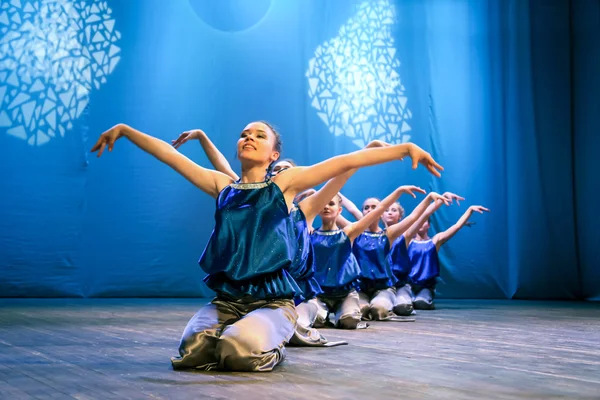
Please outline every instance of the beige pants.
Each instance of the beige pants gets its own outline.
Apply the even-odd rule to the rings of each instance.
[[[326,324],[330,312],[334,312],[334,319],[333,324],[336,328],[347,329],[355,329],[360,328],[361,317],[358,293],[354,289],[346,295],[340,296],[318,296],[318,308],[317,317],[314,326],[318,327]]]
[[[393,310],[396,300],[396,295],[395,288],[390,287],[385,289],[375,291],[371,293],[360,292],[359,297],[360,309],[363,319],[380,321],[389,319],[393,314]]]
[[[285,345],[293,335],[297,317],[293,300],[262,300],[249,303],[244,303],[215,298],[212,302],[198,311],[188,323],[183,333],[179,348],[179,356],[171,359],[173,368],[178,369],[190,368],[207,370],[216,369],[234,371],[270,371],[285,359]]]

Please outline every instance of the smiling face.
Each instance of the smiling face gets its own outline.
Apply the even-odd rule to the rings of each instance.
[[[254,122],[247,125],[242,132],[237,144],[237,150],[238,158],[242,164],[249,163],[268,164],[279,159],[281,147],[281,142],[278,134],[270,127],[266,123],[260,122]]]

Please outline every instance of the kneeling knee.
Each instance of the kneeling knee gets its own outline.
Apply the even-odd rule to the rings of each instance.
[[[414,308],[412,304],[396,304],[398,305],[394,306],[393,310],[396,315],[402,316],[406,316],[411,315],[414,310]]]
[[[372,319],[378,321],[386,319],[390,314],[390,310],[380,306],[374,306],[370,308],[369,312]]]
[[[339,320],[337,324],[337,327],[341,329],[357,329],[358,325],[361,321],[361,316],[359,315],[345,315],[347,316],[342,316]]]
[[[266,372],[270,371],[280,362],[285,358],[285,349],[283,346],[266,352],[257,346],[253,339],[252,334],[242,332],[238,327],[231,325],[223,333],[220,338],[216,348],[216,353],[219,359],[219,368],[223,370],[250,372]]]

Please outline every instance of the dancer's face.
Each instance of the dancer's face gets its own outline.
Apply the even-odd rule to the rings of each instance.
[[[340,199],[336,196],[326,205],[319,215],[324,222],[331,222],[335,221],[340,214],[342,210],[340,203]]]
[[[394,204],[388,208],[384,213],[382,217],[384,223],[388,226],[396,224],[401,220],[401,214],[399,205],[395,204]]]
[[[426,220],[421,226],[419,229],[418,233],[422,236],[428,233],[430,227],[430,223],[429,220]]]
[[[362,210],[363,216],[365,216],[376,208],[380,201],[374,198],[369,198],[363,203]]]
[[[285,169],[293,167],[295,165],[292,165],[289,161],[283,160],[282,161],[278,161],[274,166],[272,170],[273,174],[276,174],[280,172]]]
[[[247,125],[242,132],[237,144],[237,151],[238,157],[242,162],[247,161],[269,164],[279,158],[279,153],[276,149],[276,145],[277,139],[274,132],[265,124],[260,122],[254,122]]]

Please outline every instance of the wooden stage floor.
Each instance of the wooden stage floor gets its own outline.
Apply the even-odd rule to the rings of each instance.
[[[199,299],[0,299],[0,399],[124,399],[128,398],[177,399],[380,399],[544,399],[567,398],[600,399],[600,304],[569,302],[483,301],[439,300],[438,310],[420,313],[415,323],[379,322],[362,331],[344,331],[328,329],[321,331],[330,339],[346,339],[351,345],[332,348],[289,348],[286,361],[270,373],[181,372],[171,370],[169,358],[176,353],[179,339],[187,320],[207,301]]]

